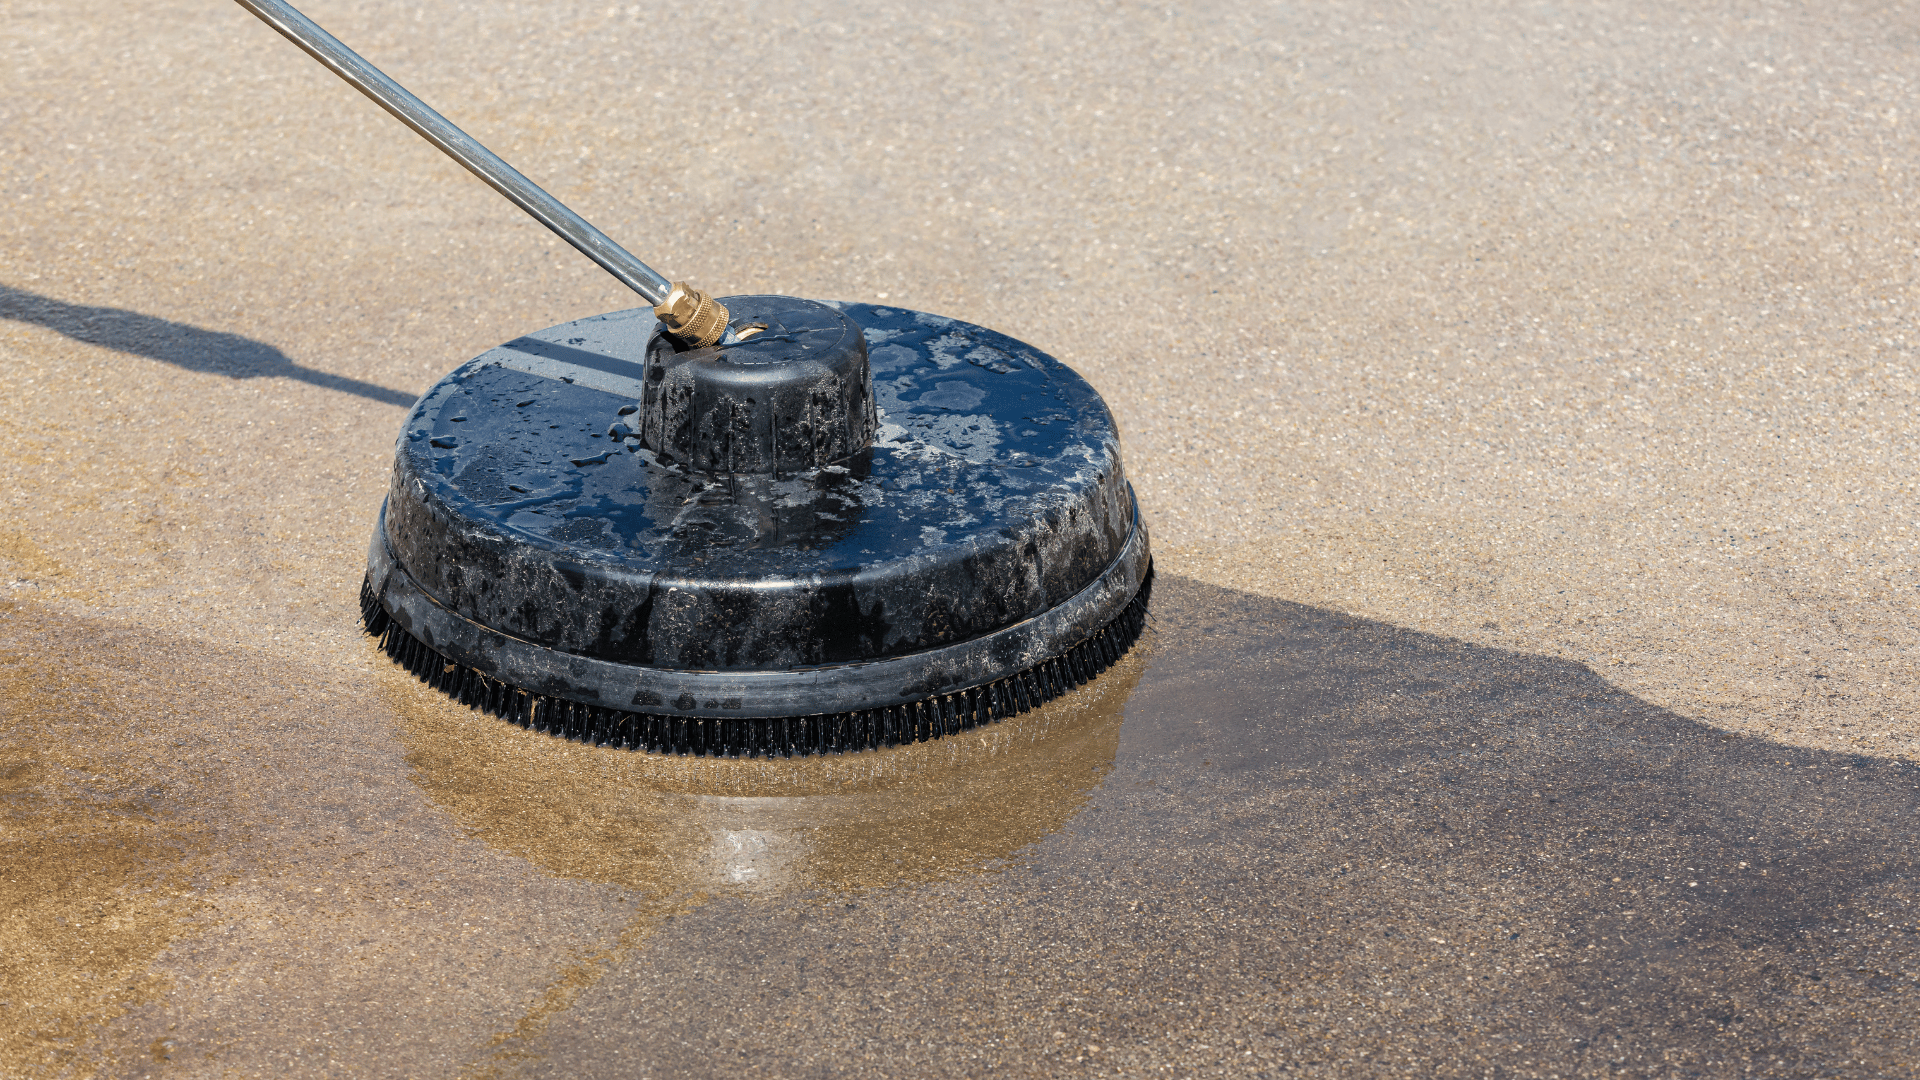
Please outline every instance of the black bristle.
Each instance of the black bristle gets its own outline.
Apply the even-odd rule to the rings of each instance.
[[[389,617],[372,586],[370,577],[363,577],[360,599],[362,619],[367,632],[377,636],[385,630]]]
[[[676,755],[774,758],[850,752],[929,740],[1018,716],[1091,681],[1123,657],[1146,629],[1153,576],[1150,571],[1132,601],[1109,625],[1057,656],[989,684],[900,705],[854,712],[778,718],[700,718],[630,713],[534,694],[447,659],[400,626],[385,609],[369,580],[363,580],[360,600],[363,626],[392,661],[425,684],[465,705],[519,726],[594,745]]]

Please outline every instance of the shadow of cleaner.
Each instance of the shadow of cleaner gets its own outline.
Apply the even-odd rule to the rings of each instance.
[[[388,405],[412,406],[418,395],[301,366],[276,347],[238,335],[206,329],[122,309],[72,304],[0,284],[0,318],[39,325],[80,342],[168,363],[188,370],[239,379],[274,377],[293,379],[325,389],[348,393]]]
[[[708,898],[654,934],[634,963],[617,965],[545,1026],[543,1071],[590,1070],[598,1048],[621,1044],[664,1074],[733,1075],[875,1046],[928,1075],[967,1072],[982,1030],[994,1033],[993,1060],[1030,1062],[1098,1041],[1103,1069],[1256,1065],[1330,1074],[1431,1072],[1697,1074],[1896,1069],[1913,1059],[1916,1007],[1915,768],[1904,763],[1799,749],[1712,729],[1636,699],[1577,663],[1478,646],[1170,577],[1158,596],[1144,667],[1086,687],[1079,748],[1023,750],[1030,768],[922,815],[913,784],[872,786],[842,805],[827,785],[745,811],[718,795],[662,794],[640,834],[692,858]],[[505,792],[521,790],[555,840],[505,839],[544,863],[594,875],[587,852],[608,850],[613,808],[646,801],[614,779],[646,758],[579,747],[461,716],[489,749],[483,761],[440,734],[417,744],[423,784],[485,837],[502,837]],[[787,846],[758,890],[729,879],[722,839],[748,819]],[[594,763],[592,779],[513,780],[511,755],[551,757]],[[950,840],[1013,818],[1027,822],[987,843]],[[641,885],[661,856],[643,853],[626,879]]]

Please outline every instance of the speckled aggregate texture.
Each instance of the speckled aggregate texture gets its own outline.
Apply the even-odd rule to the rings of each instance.
[[[1156,546],[1158,626],[1133,662],[1044,710],[953,744],[783,773],[627,759],[478,720],[396,674],[354,625],[362,559],[406,405],[448,369],[524,332],[634,304],[630,294],[233,4],[7,1],[0,5],[0,375],[6,394],[0,681],[0,1072],[12,1075],[1781,1075],[1911,1076],[1915,1025],[1913,568],[1916,12],[1904,4],[711,4],[660,14],[633,4],[311,0],[302,9],[667,274],[721,293],[772,292],[928,310],[1001,330],[1069,363],[1106,397]]]

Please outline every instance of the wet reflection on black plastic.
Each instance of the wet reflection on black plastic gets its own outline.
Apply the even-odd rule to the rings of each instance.
[[[1023,856],[1025,866],[969,881],[777,901],[719,900],[687,916],[553,1025],[545,1069],[564,1074],[614,1053],[681,1075],[717,1075],[832,1059],[856,1073],[974,1074],[995,1061],[1025,1069],[1302,1071],[1347,1074],[1874,1075],[1914,1061],[1916,769],[1904,764],[1801,750],[1712,730],[1642,702],[1574,663],[1483,648],[1169,578],[1156,599],[1157,645],[1126,711],[1115,769],[1076,819]]]

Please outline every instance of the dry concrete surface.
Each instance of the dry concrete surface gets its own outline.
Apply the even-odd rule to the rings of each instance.
[[[1047,709],[965,736],[877,754],[778,762],[663,759],[565,743],[472,714],[397,673],[356,626],[365,547],[405,408],[441,373],[502,340],[637,300],[237,6],[218,0],[0,0],[0,455],[0,1073],[9,1076],[1914,1076],[1918,1061],[1915,390],[1920,9],[1900,2],[1213,2],[605,4],[599,0],[308,0],[307,13],[663,271],[717,289],[901,305],[994,326],[1074,365],[1110,402],[1158,557],[1153,630],[1123,665]]]

